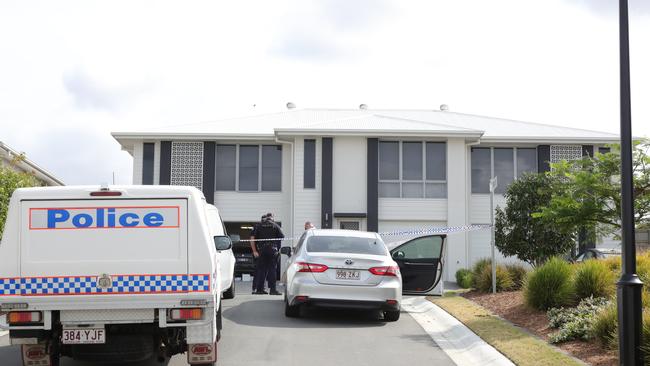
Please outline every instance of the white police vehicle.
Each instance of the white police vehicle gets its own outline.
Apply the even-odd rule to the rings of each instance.
[[[61,355],[85,360],[120,363],[155,358],[161,359],[186,351],[189,364],[216,364],[217,347],[221,326],[221,293],[231,286],[234,261],[220,272],[219,253],[230,249],[232,244],[225,232],[217,210],[206,203],[203,194],[195,188],[166,186],[116,186],[112,187],[56,187],[17,189],[12,196],[0,248],[0,310],[5,311],[12,344],[22,345],[23,365],[57,365]]]

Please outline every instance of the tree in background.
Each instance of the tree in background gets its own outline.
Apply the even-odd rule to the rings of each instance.
[[[35,177],[33,174],[25,172],[17,171],[13,168],[20,160],[24,159],[24,155],[19,155],[14,158],[9,166],[0,166],[0,237],[1,239],[8,210],[9,201],[15,189],[25,187],[33,187],[42,185]]]
[[[567,253],[573,246],[575,242],[573,232],[558,230],[553,221],[535,215],[551,200],[552,190],[556,185],[552,176],[544,174],[526,174],[508,186],[505,195],[507,204],[505,209],[497,208],[495,215],[495,245],[505,256],[515,256],[535,267],[542,264],[554,256]]]
[[[548,173],[553,179],[552,197],[540,212],[539,217],[554,221],[559,229],[566,232],[575,232],[583,227],[594,228],[597,235],[601,236],[616,233],[620,228],[621,207],[620,164],[620,145],[612,145],[610,152],[603,154],[597,153],[592,157],[586,156],[581,159],[569,162],[565,161],[552,165],[552,170]],[[650,158],[648,154],[650,150],[650,140],[641,140],[634,143],[633,151],[635,223],[639,227],[648,226],[650,222]]]

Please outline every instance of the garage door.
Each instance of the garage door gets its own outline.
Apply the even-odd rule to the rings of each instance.
[[[386,220],[378,222],[379,232],[382,233],[400,231],[417,230],[426,228],[441,227],[445,227],[447,222],[437,221],[392,221]],[[389,243],[412,238],[421,235],[387,235],[382,237],[386,243]]]

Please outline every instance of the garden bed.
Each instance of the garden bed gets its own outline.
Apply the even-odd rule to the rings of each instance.
[[[556,331],[548,326],[549,322],[545,312],[532,309],[526,306],[524,302],[522,291],[502,292],[495,294],[472,291],[460,295],[482,306],[493,313],[517,325],[548,341],[548,336]],[[556,345],[561,349],[591,365],[600,366],[614,366],[619,364],[617,351],[605,350],[595,341],[588,342],[576,340],[563,343]]]

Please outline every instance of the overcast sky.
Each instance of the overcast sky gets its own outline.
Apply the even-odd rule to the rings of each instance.
[[[447,103],[451,111],[615,132],[619,127],[618,48],[618,24],[616,0],[473,1],[339,0],[303,1],[101,1],[4,1],[0,2],[0,138],[69,184],[92,184],[110,181],[114,171],[117,183],[131,183],[131,158],[110,135],[110,131],[143,130],[153,126],[184,124],[254,113],[282,111],[289,100],[301,107],[356,108],[362,102],[373,108],[436,108]],[[650,136],[650,0],[630,0],[630,19],[633,125],[635,136]]]

